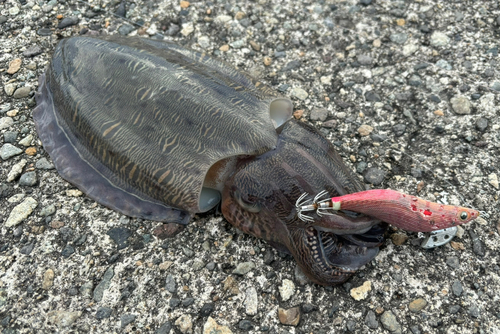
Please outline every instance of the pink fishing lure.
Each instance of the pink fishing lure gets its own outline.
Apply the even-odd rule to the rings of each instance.
[[[475,219],[479,216],[479,212],[475,210],[462,207],[441,204],[432,202],[410,195],[405,194],[389,189],[378,189],[374,190],[369,190],[332,198],[326,202],[331,209],[338,210],[347,210],[362,213],[379,219],[405,230],[419,232],[428,232],[442,229],[467,223]]]

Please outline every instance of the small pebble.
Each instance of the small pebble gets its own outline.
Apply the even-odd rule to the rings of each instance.
[[[55,275],[53,270],[49,268],[50,269],[47,269],[43,275],[42,282],[42,289],[47,290],[51,288],[53,286],[54,280]]]
[[[365,182],[368,183],[372,184],[376,186],[382,184],[385,178],[386,173],[378,168],[374,167],[371,167],[365,172],[364,177]]]
[[[244,263],[239,263],[236,268],[232,271],[233,274],[240,275],[242,276],[249,272],[253,269],[255,268],[255,264],[252,262],[242,262]]]
[[[108,307],[99,307],[96,313],[95,317],[100,320],[107,318],[109,318],[112,312],[112,309]]]
[[[297,326],[300,320],[300,311],[299,307],[294,307],[289,309],[285,309],[280,307],[278,309],[278,314],[279,320],[283,325]]]
[[[461,282],[459,280],[455,280],[452,284],[452,291],[455,296],[460,297],[463,291],[463,288]]]
[[[12,126],[14,123],[13,119],[10,117],[4,117],[0,118],[0,130],[6,129]],[[5,135],[4,133],[4,137],[5,139]],[[16,135],[17,137],[17,134]]]
[[[19,224],[31,214],[38,204],[38,202],[31,197],[27,197],[23,202],[14,207],[4,225],[6,227],[10,227],[15,226]]]
[[[468,98],[464,96],[456,96],[452,98],[451,98],[450,102],[452,107],[455,112],[456,113],[460,115],[470,114],[471,112],[471,104]]]
[[[409,310],[412,312],[417,313],[421,311],[422,309],[426,307],[427,303],[427,301],[426,300],[422,298],[419,298],[409,303]]]
[[[20,179],[19,181],[19,185],[24,186],[33,186],[37,184],[37,177],[35,172],[28,172],[24,174],[23,174]]]
[[[369,310],[365,318],[365,324],[371,329],[377,329],[379,326],[379,324],[376,317],[375,312]]]
[[[127,326],[129,324],[135,321],[136,317],[136,315],[132,314],[124,314],[120,316],[120,327],[123,328]]]
[[[10,74],[14,74],[19,71],[20,67],[21,67],[22,61],[20,58],[17,58],[13,60],[9,63],[9,68],[7,69],[7,73]]]
[[[446,258],[446,264],[452,268],[457,269],[460,267],[460,263],[458,257],[453,256]]]
[[[292,281],[288,279],[284,279],[279,289],[280,294],[283,301],[287,301],[294,295],[295,291],[295,286],[293,282]]]
[[[193,325],[192,320],[190,315],[184,314],[185,315],[181,315],[175,322],[176,327],[177,326],[181,333],[191,333]]]
[[[395,331],[401,332],[401,326],[397,320],[396,316],[390,311],[385,311],[382,315],[380,319],[382,324],[384,328],[392,332],[397,332]]]
[[[368,295],[368,294],[371,290],[371,281],[365,281],[361,286],[354,288],[351,289],[350,292],[351,297],[358,301],[365,299]]]
[[[3,160],[7,160],[13,157],[22,153],[23,151],[12,144],[6,143],[0,149],[0,156],[2,159]]]

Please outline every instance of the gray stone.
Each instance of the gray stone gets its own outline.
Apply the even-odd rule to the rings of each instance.
[[[62,250],[61,254],[62,256],[67,258],[72,255],[75,251],[74,247],[71,245],[66,245],[66,247]]]
[[[96,313],[95,317],[100,320],[102,319],[109,318],[112,312],[112,309],[108,307],[99,307]]]
[[[238,328],[244,331],[248,331],[254,328],[254,327],[251,321],[244,319],[238,323]]]
[[[458,257],[455,256],[451,256],[446,259],[446,264],[452,268],[457,269],[460,267],[460,263]]]
[[[58,326],[59,327],[68,327],[72,326],[75,321],[82,315],[81,311],[72,312],[63,310],[55,310],[57,311],[52,311],[47,314],[48,321]]]
[[[170,292],[171,293],[175,293],[176,291],[176,283],[174,277],[170,274],[168,274],[166,278],[165,285],[166,290]]]
[[[474,304],[472,304],[467,311],[468,314],[473,318],[478,318],[480,315],[480,310],[478,306]]]
[[[346,326],[348,331],[353,332],[355,331],[356,326],[356,322],[353,320],[348,320]]]
[[[35,172],[28,172],[24,174],[23,174],[20,179],[19,181],[19,185],[24,186],[32,186],[36,185],[37,181],[37,177]]]
[[[302,64],[303,63],[299,60],[294,60],[287,63],[287,64],[283,69],[284,73],[285,72],[300,68],[300,67]]]
[[[53,164],[49,162],[46,158],[42,158],[36,162],[35,166],[37,169],[46,170],[50,170],[55,168]]]
[[[203,317],[207,317],[208,316],[214,311],[215,307],[214,303],[210,302],[209,303],[205,303],[200,310],[199,314]]]
[[[360,161],[356,166],[356,172],[360,174],[362,174],[364,172],[367,167],[367,163],[364,161]]]
[[[382,315],[380,319],[385,329],[389,330],[391,332],[401,332],[401,326],[397,320],[396,316],[390,311],[385,311]]]
[[[412,75],[409,80],[408,83],[409,85],[417,87],[421,85],[422,85],[422,83],[421,78],[417,75]]]
[[[63,29],[70,26],[76,25],[79,21],[78,17],[74,16],[70,17],[66,17],[62,19],[59,23],[57,27],[59,29]]]
[[[4,85],[4,90],[8,96],[12,96],[13,95],[15,90],[17,87],[17,83],[12,83]]]
[[[382,170],[379,169],[375,167],[370,167],[366,172],[364,176],[364,178],[365,182],[370,183],[374,185],[379,185],[383,182],[386,173]]]
[[[85,297],[91,297],[92,295],[93,286],[93,282],[92,281],[88,281],[81,286],[79,290],[81,295]]]
[[[200,36],[198,39],[198,43],[202,48],[206,49],[210,47],[210,41],[209,37],[205,36]]]
[[[109,267],[104,274],[101,280],[101,281],[94,290],[93,295],[95,302],[99,302],[103,299],[104,291],[108,289],[111,283],[111,279],[112,279],[114,275],[114,271],[113,267]]]
[[[484,243],[480,240],[477,234],[471,230],[469,230],[469,234],[471,238],[473,246],[473,252],[477,255],[481,257],[484,257],[485,255],[485,247]]]
[[[329,113],[327,109],[323,108],[313,108],[311,111],[310,115],[310,119],[314,121],[325,121]]]
[[[455,296],[460,297],[463,291],[462,285],[460,281],[456,280],[452,283],[452,291]]]
[[[30,146],[33,139],[33,135],[30,134],[19,141],[19,144],[26,147]]]
[[[447,61],[443,59],[441,59],[436,62],[436,66],[437,66],[443,69],[448,70],[452,70],[452,65]]]
[[[358,63],[365,66],[369,66],[372,65],[373,60],[371,56],[364,54],[360,55],[358,55],[357,58]]]
[[[169,334],[172,328],[172,326],[171,322],[167,321],[157,329],[154,333],[155,334]]]
[[[455,112],[456,113],[460,115],[470,114],[471,112],[471,103],[467,97],[463,96],[458,96],[458,95],[452,98],[451,98],[450,102],[452,107]]]
[[[381,100],[381,99],[380,95],[373,91],[368,91],[364,94],[366,101],[371,102],[380,102]]]
[[[28,57],[33,57],[42,53],[43,51],[41,47],[37,45],[34,45],[30,47],[25,51],[23,52],[23,56]]]
[[[375,312],[369,310],[365,318],[365,324],[371,329],[377,329],[379,326],[379,324],[376,317]]]
[[[445,34],[441,32],[437,31],[435,31],[430,37],[430,44],[435,47],[438,47],[447,45],[449,42],[449,37]]]
[[[304,90],[298,87],[294,87],[296,88],[292,88],[291,92],[290,90],[290,95],[295,97],[299,99],[300,100],[304,100],[308,97],[308,93]]]
[[[390,40],[394,43],[399,44],[401,45],[405,43],[408,38],[408,34],[404,33],[396,33],[390,35]]]
[[[107,235],[117,244],[119,250],[122,249],[126,248],[129,244],[129,242],[128,238],[132,235],[132,231],[130,229],[123,227],[116,227],[107,231]]]
[[[125,36],[129,34],[133,31],[135,30],[134,26],[127,24],[122,24],[118,29],[118,33]]]
[[[255,264],[252,262],[242,262],[244,263],[239,263],[236,268],[232,271],[233,274],[240,275],[244,275],[250,271],[255,268]]]
[[[230,43],[229,45],[233,48],[238,49],[242,48],[244,45],[245,47],[246,41],[242,39],[241,39]]]
[[[16,131],[7,131],[3,134],[3,138],[4,142],[9,143],[11,144],[16,142],[17,136],[20,133]]]
[[[406,128],[406,125],[404,124],[397,124],[393,127],[393,131],[396,137],[402,136],[405,132]]]
[[[39,213],[40,216],[44,217],[49,216],[55,213],[56,211],[55,205],[54,204],[50,204],[50,205],[43,208],[42,209]]]
[[[136,320],[136,315],[132,314],[122,314],[120,318],[121,328],[127,327],[126,326]]]
[[[455,314],[459,312],[461,308],[459,305],[451,305],[448,310],[450,314]]]
[[[500,82],[497,81],[495,82],[491,85],[491,89],[496,90],[494,91],[500,92]]]
[[[4,117],[0,118],[0,130],[6,129],[12,126],[14,123],[13,119],[10,117]]]
[[[31,214],[38,204],[36,200],[31,197],[27,197],[23,202],[14,207],[5,223],[4,227],[10,227],[18,225],[22,220],[27,218]]]
[[[24,87],[17,88],[13,95],[13,97],[18,99],[28,97],[31,90],[31,88],[29,87],[24,86]]]

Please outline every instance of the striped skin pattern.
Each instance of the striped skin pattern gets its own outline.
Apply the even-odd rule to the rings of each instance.
[[[271,104],[278,96],[264,85],[227,65],[195,51],[188,50],[174,44],[146,39],[106,36],[102,37],[79,37],[62,40],[57,47],[46,74],[42,76],[36,97],[38,105],[33,114],[39,136],[61,175],[99,203],[130,216],[185,224],[199,210],[198,199],[207,171],[215,163],[229,157],[239,157],[234,171],[226,180],[221,180],[223,214],[228,221],[238,228],[292,254],[307,276],[316,283],[329,285],[343,282],[359,268],[375,257],[382,242],[386,224],[368,215],[339,213],[316,218],[313,224],[302,222],[297,216],[295,201],[304,192],[312,194],[325,190],[335,197],[364,190],[358,179],[343,163],[331,144],[311,126],[293,119],[275,129],[269,116]]]
[[[312,127],[304,123],[292,119],[283,125],[279,135],[277,148],[248,163],[243,163],[234,175],[227,181],[223,196],[222,210],[224,217],[234,225],[245,232],[268,241],[279,249],[287,251],[293,256],[306,275],[317,284],[331,285],[343,282],[358,269],[376,256],[378,248],[383,240],[386,224],[375,218],[363,215],[351,216],[341,213],[316,217],[313,223],[303,222],[297,216],[295,202],[300,195],[305,192],[313,194],[325,189],[331,194],[339,196],[362,191],[363,186],[354,174],[347,169],[329,141],[322,136]],[[336,229],[335,234],[328,230],[334,225]]]
[[[140,201],[179,209],[190,215],[199,211],[198,198],[208,169],[216,162],[228,157],[240,155],[257,155],[276,147],[277,135],[269,115],[269,105],[277,96],[272,90],[229,66],[200,53],[186,49],[172,43],[136,38],[125,38],[118,36],[78,37],[62,40],[57,47],[45,77],[41,78],[41,88],[37,98],[39,106],[33,115],[43,142],[54,142],[54,147],[45,145],[57,168],[66,179],[82,188],[90,197],[127,215],[164,220],[172,218],[170,210],[162,219],[162,213],[142,215]],[[72,153],[64,152],[72,158],[65,159],[59,149],[68,145],[74,149]],[[81,173],[91,173],[96,181],[88,181]],[[120,199],[125,196],[138,203],[133,205]],[[51,138],[53,130],[63,133],[57,138]],[[88,165],[85,170],[71,160]]]

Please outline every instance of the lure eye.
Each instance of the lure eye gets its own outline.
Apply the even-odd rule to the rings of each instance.
[[[467,212],[463,211],[459,213],[459,218],[463,221],[465,221],[469,216],[469,214]]]

